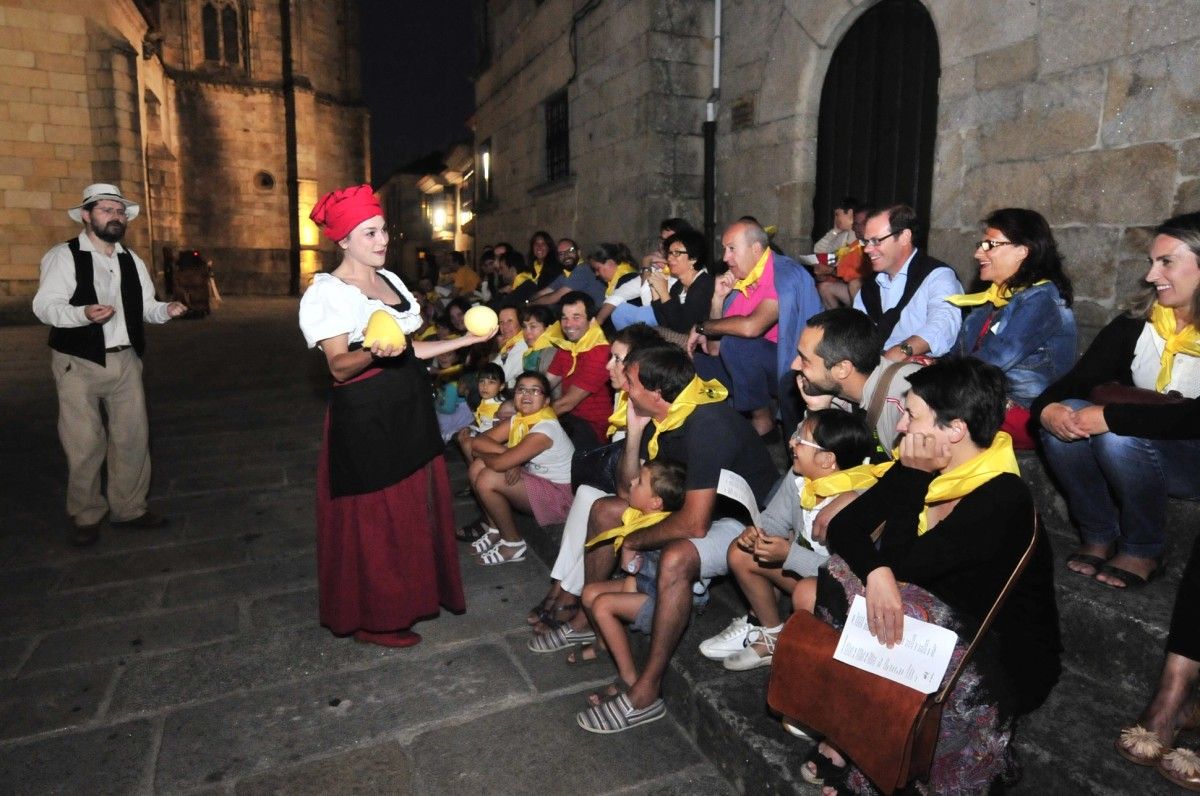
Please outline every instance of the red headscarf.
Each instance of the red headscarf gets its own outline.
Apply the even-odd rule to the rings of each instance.
[[[363,221],[383,213],[370,185],[364,184],[336,190],[324,195],[310,213],[310,219],[319,225],[326,236],[336,242],[345,238]]]

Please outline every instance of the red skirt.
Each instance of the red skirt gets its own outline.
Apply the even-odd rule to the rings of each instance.
[[[437,615],[440,606],[459,614],[466,609],[455,538],[451,493],[444,460],[440,455],[404,479],[375,492],[332,498],[330,489],[327,416],[324,442],[318,464],[317,485],[317,548],[320,622],[339,636],[359,630],[391,632],[408,628],[421,619]]]

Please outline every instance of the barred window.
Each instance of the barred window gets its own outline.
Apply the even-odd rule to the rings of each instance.
[[[569,123],[567,91],[563,90],[546,101],[545,106],[546,134],[546,181],[553,182],[567,178],[570,174]]]

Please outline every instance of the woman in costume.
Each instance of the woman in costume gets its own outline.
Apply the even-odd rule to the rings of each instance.
[[[1162,573],[1166,536],[1167,497],[1200,499],[1200,327],[1200,211],[1172,218],[1157,227],[1150,248],[1146,288],[1127,313],[1117,317],[1101,331],[1073,369],[1050,387],[1034,402],[1030,413],[1040,421],[1046,458],[1063,492],[1074,524],[1080,529],[1083,543],[1067,560],[1068,569],[1114,588],[1139,588]]]
[[[422,639],[411,627],[418,620],[436,615],[440,605],[456,613],[466,610],[455,545],[450,491],[425,360],[487,339],[468,334],[449,340],[363,346],[365,329],[374,312],[384,310],[408,336],[422,325],[417,301],[399,278],[383,269],[389,240],[382,212],[368,184],[334,191],[321,198],[310,216],[342,250],[342,261],[332,273],[316,275],[302,299],[298,318],[308,346],[321,348],[333,380],[317,479],[318,578],[321,623],[338,635],[352,634],[357,641],[392,647],[411,647]]]

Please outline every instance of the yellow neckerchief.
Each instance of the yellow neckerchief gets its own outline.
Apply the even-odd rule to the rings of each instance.
[[[515,346],[517,342],[524,338],[523,337],[520,331],[502,344],[499,350],[499,355],[505,355]]]
[[[660,433],[680,428],[697,406],[723,401],[728,397],[728,389],[718,380],[701,380],[699,376],[694,376],[690,383],[686,386],[671,404],[666,417],[663,421],[652,420],[655,430],[648,444],[648,459],[655,459],[659,451],[658,440]]]
[[[745,278],[734,283],[733,290],[741,291],[744,295],[748,295],[749,288],[759,281],[769,260],[773,262],[773,251],[768,247]]]
[[[614,410],[608,419],[608,425],[606,433],[607,438],[611,439],[614,434],[619,430],[626,428],[627,423],[628,397],[626,390],[619,390],[616,396],[616,401]]]
[[[877,479],[872,465],[866,464],[849,468],[815,479],[806,479],[800,495],[800,504],[803,509],[812,509],[823,499],[854,490],[864,489],[873,485]]]
[[[1012,297],[1027,288],[1010,289],[991,283],[986,291],[969,294],[955,294],[946,296],[944,300],[958,307],[972,307],[990,303],[998,309],[1007,305]],[[1035,282],[1033,286],[1045,284],[1050,281],[1045,279]]]
[[[418,333],[416,337],[417,340],[426,340],[436,335],[436,326],[431,324],[423,330]]]
[[[621,518],[622,525],[599,534],[586,542],[585,547],[590,548],[605,541],[612,540],[614,551],[619,550],[626,536],[634,532],[658,523],[670,516],[671,512],[659,511],[644,513],[635,508],[629,507],[622,513]]]
[[[1155,390],[1162,393],[1171,382],[1174,357],[1177,353],[1193,357],[1200,356],[1200,330],[1193,324],[1186,325],[1182,331],[1176,331],[1177,323],[1174,311],[1156,302],[1152,305],[1149,320],[1153,329],[1162,337],[1165,343],[1161,360],[1160,370],[1155,385]]]
[[[540,279],[544,264],[542,260],[535,260],[533,263],[533,278],[535,281]]]
[[[621,279],[628,274],[634,273],[638,270],[632,264],[625,262],[621,262],[617,266],[613,276],[608,281],[605,293],[606,297],[611,296]]]
[[[536,277],[528,272],[522,271],[517,273],[512,284],[514,290],[526,282],[531,281],[535,281]]]
[[[917,533],[922,536],[928,529],[927,520],[929,506],[963,497],[1002,473],[1021,474],[1013,450],[1011,436],[1006,432],[998,431],[991,445],[977,456],[962,464],[935,477],[928,487],[924,502],[924,507],[919,517]],[[873,472],[879,478],[897,462],[892,461],[873,466]],[[899,459],[898,448],[895,459]]]
[[[452,376],[456,376],[462,372],[464,366],[460,363],[458,363],[437,371],[436,376],[440,379],[444,380]]]
[[[545,329],[528,349],[526,355],[530,353],[540,351],[553,346],[553,337],[550,331],[557,326],[561,335],[561,329],[560,324],[556,323]]]
[[[549,337],[550,343],[559,349],[570,352],[572,356],[571,366],[565,375],[570,376],[576,368],[578,355],[587,352],[600,345],[607,345],[608,341],[601,327],[593,320],[589,322],[589,327],[578,341],[572,342],[566,339],[562,331],[561,322],[557,322],[547,329],[546,333]]]
[[[508,437],[508,448],[515,447],[529,432],[537,423],[549,420],[557,420],[557,416],[552,407],[546,406],[531,415],[517,414],[512,417]]]
[[[488,420],[494,418],[503,401],[497,397],[482,399],[474,414],[475,426],[482,426]]]

